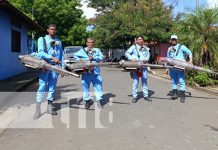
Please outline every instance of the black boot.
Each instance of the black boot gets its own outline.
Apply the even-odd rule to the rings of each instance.
[[[84,101],[85,103],[85,109],[89,109],[91,105],[91,100],[87,100],[89,101]]]
[[[132,101],[132,103],[136,103],[137,102],[137,98],[133,98]]]
[[[41,102],[37,102],[36,105],[36,109],[35,113],[33,117],[34,120],[38,119],[41,115]]]
[[[185,91],[181,91],[180,99],[180,103],[185,103]]]
[[[57,112],[53,110],[53,105],[52,101],[47,100],[49,101],[48,102],[47,113],[53,115],[57,115]]]
[[[177,89],[173,89],[172,93],[173,91],[171,99],[173,100],[178,99],[178,93]]]

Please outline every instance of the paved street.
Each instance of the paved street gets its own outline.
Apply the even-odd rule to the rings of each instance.
[[[149,150],[218,150],[218,99],[214,96],[210,95],[188,88],[187,99],[185,104],[181,104],[178,99],[175,101],[169,100],[170,81],[151,75],[149,77],[149,93],[153,100],[152,104],[141,99],[135,104],[131,103],[131,96],[132,82],[128,73],[121,72],[115,68],[103,68],[102,73],[104,85],[103,87],[104,93],[104,109],[100,111],[94,105],[88,110],[83,109],[82,102],[79,106],[76,102],[80,100],[81,94],[81,89],[80,80],[72,77],[66,77],[59,79],[58,84],[55,105],[58,115],[51,117],[44,113],[42,117],[36,121],[32,120],[35,107],[35,92],[37,88],[37,84],[32,85],[25,92],[13,93],[1,93],[1,99],[7,99],[8,103],[6,103],[0,107],[0,149],[5,150],[9,150],[13,149],[20,150],[38,150],[59,149],[66,150],[70,149],[77,150]],[[46,101],[42,109],[43,113],[46,109]],[[138,96],[142,97],[141,91]],[[142,90],[140,85],[139,91]]]

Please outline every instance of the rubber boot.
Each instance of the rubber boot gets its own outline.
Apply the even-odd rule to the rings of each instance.
[[[185,103],[185,91],[181,91],[180,99],[180,103]]]
[[[38,120],[36,119],[40,118],[41,114],[41,102],[37,102],[36,105],[36,109],[35,113],[33,117],[34,120]]]
[[[52,101],[50,101],[48,100],[47,113],[53,115],[57,115],[57,112],[53,110],[53,105]]]
[[[88,101],[84,101],[85,105],[85,109],[89,109],[91,105],[91,101],[89,99]]]
[[[171,99],[173,100],[178,99],[178,93],[177,89],[173,89],[173,93]]]
[[[132,103],[136,103],[137,102],[137,98],[133,98],[132,101]]]

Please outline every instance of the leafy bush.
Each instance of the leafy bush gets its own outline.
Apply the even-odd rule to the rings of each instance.
[[[211,84],[213,84],[213,80],[211,79],[207,73],[203,72],[199,73],[197,74],[199,75],[194,76],[194,81],[201,86],[213,85]]]
[[[213,80],[213,83],[216,85],[218,85],[218,80]]]
[[[192,71],[187,71],[186,73],[186,77],[187,81],[186,79],[187,84],[192,86],[196,85],[196,82],[199,86],[203,86],[204,87],[210,85],[218,85],[217,75],[216,77],[215,75],[204,72],[200,72],[195,70],[190,70]],[[212,69],[208,67],[210,66],[204,66],[204,68],[208,69]]]
[[[193,86],[195,85],[195,82],[193,77],[191,77],[187,80],[187,84]]]

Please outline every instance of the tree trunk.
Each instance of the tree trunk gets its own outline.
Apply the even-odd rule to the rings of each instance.
[[[201,58],[200,56],[200,62],[199,66],[201,66],[202,68],[203,64],[203,56],[204,48],[202,48],[201,51],[201,56],[200,54]]]

